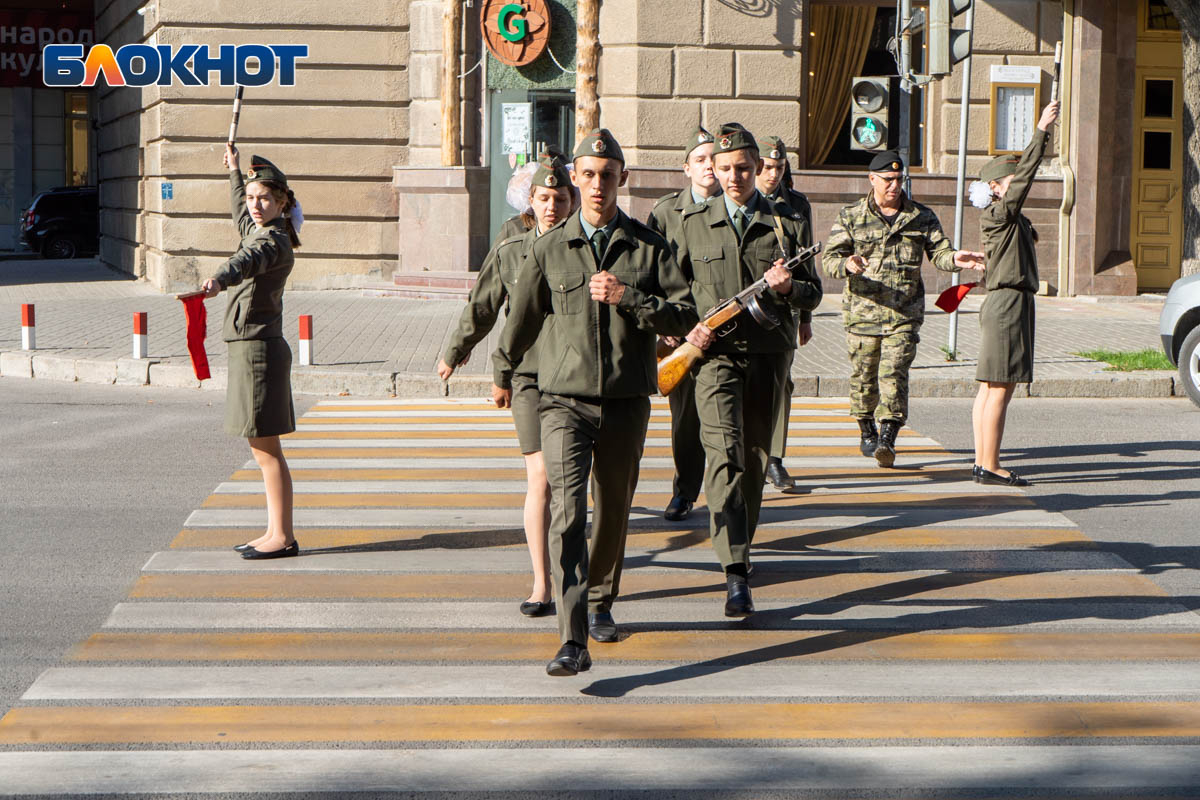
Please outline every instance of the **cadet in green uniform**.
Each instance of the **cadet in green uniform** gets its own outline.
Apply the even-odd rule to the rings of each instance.
[[[503,241],[515,237],[522,236],[535,225],[535,220],[529,210],[508,218],[501,226],[492,244],[493,248]],[[546,163],[552,166],[566,166],[568,162],[567,155],[556,145],[550,144],[538,156],[538,164]],[[569,184],[565,187],[572,196],[572,205],[578,205],[578,195]]]
[[[938,270],[982,269],[983,253],[953,249],[932,210],[908,198],[902,188],[903,168],[898,155],[890,151],[878,154],[868,166],[871,189],[863,199],[841,210],[824,248],[823,269],[831,278],[848,279],[843,294],[843,313],[852,370],[850,382],[851,415],[858,419],[861,432],[860,447],[864,455],[874,456],[879,465],[889,467],[894,464],[896,436],[908,415],[908,373],[915,356],[924,315],[925,293],[921,273],[922,259],[926,254]]]
[[[264,535],[235,548],[245,559],[267,559],[298,555],[292,522],[292,480],[278,437],[296,430],[290,382],[291,352],[282,334],[282,292],[294,264],[293,248],[300,244],[290,212],[298,205],[283,172],[264,158],[253,154],[244,184],[237,150],[227,145],[223,163],[229,170],[233,220],[242,239],[238,250],[202,288],[209,298],[229,288],[222,338],[228,343],[228,372],[225,429],[229,434],[246,438],[263,475],[268,521]]]
[[[696,370],[696,400],[707,461],[704,486],[710,517],[710,535],[727,578],[726,616],[745,617],[755,611],[748,582],[749,551],[759,516],[779,373],[791,359],[796,343],[796,312],[814,309],[821,301],[822,288],[810,261],[792,273],[782,266],[783,260],[812,243],[808,222],[789,205],[772,203],[755,188],[755,177],[763,167],[755,138],[741,126],[730,122],[715,133],[714,168],[725,194],[683,211],[683,233],[677,252],[678,263],[691,284],[698,308],[710,308],[765,276],[770,289],[759,299],[766,310],[779,319],[779,326],[767,330],[743,314],[732,332],[719,338],[701,323],[688,334],[687,340],[707,354]]]
[[[812,231],[812,210],[807,197],[793,187],[786,146],[779,136],[766,136],[761,139],[763,168],[756,181],[759,191],[774,202],[786,204],[806,219]],[[772,440],[765,477],[778,489],[794,488],[794,482],[781,461],[785,455],[790,412],[794,385],[791,373],[792,365],[790,361],[778,377],[780,384],[773,421]],[[799,314],[798,345],[805,346],[812,338],[811,311],[803,310]]]
[[[986,285],[988,292],[980,313],[981,347],[976,378],[981,384],[973,408],[975,455],[974,477],[977,482],[1026,487],[1030,482],[999,466],[999,454],[1007,410],[1016,383],[1031,381],[1033,371],[1035,295],[1039,282],[1036,259],[1036,232],[1021,211],[1050,138],[1049,131],[1059,116],[1059,104],[1056,100],[1045,107],[1031,141],[1018,161],[1014,156],[999,156],[983,168],[979,179],[990,186],[994,199],[981,216],[981,235],[987,259]]]
[[[561,162],[543,160],[532,177],[529,201],[535,219],[534,227],[522,235],[503,240],[491,251],[480,272],[455,331],[438,366],[438,375],[448,381],[456,367],[466,362],[473,349],[493,328],[503,307],[508,312],[509,298],[526,255],[537,237],[568,216],[572,202],[569,173]],[[515,366],[513,377],[512,412],[527,472],[527,491],[524,507],[524,529],[533,569],[533,586],[529,598],[520,605],[521,614],[533,617],[545,615],[553,610],[547,543],[549,516],[549,490],[541,447],[536,345]]]
[[[551,492],[550,552],[558,602],[561,648],[546,668],[550,675],[573,675],[590,667],[587,638],[614,642],[619,634],[610,610],[618,592],[630,506],[637,481],[650,410],[649,396],[656,390],[655,335],[683,335],[698,319],[687,285],[664,238],[617,209],[617,191],[628,177],[621,148],[608,130],[596,129],[582,139],[575,152],[573,182],[581,191],[581,210],[537,239],[526,258],[512,296],[512,310],[496,352],[494,394],[502,403],[510,389],[515,366],[537,340],[547,317],[553,315],[553,335],[542,339],[539,346],[542,445]],[[592,482],[593,518],[590,544],[586,535],[589,474]]]
[[[671,413],[671,430],[672,452],[675,469],[672,498],[664,512],[664,519],[681,522],[689,516],[702,485],[705,459],[700,441],[699,422],[695,404],[693,375],[687,374],[668,397]],[[682,214],[685,209],[720,194],[721,190],[712,168],[713,136],[700,126],[694,131],[685,144],[684,174],[689,178],[689,187],[666,195],[658,200],[647,221],[647,225],[664,237],[675,251],[682,231]],[[664,342],[673,349],[682,343],[681,337],[665,337]]]

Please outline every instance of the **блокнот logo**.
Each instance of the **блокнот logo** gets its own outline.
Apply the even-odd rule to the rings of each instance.
[[[43,81],[47,87],[92,87],[101,73],[108,85],[137,87],[153,85],[171,86],[178,82],[185,86],[219,85],[226,86],[264,86],[276,80],[280,86],[294,86],[296,81],[296,61],[308,56],[308,45],[219,45],[215,57],[207,45],[165,45],[131,44],[122,46],[115,52],[106,44],[96,44],[85,54],[84,44],[47,44],[43,51]],[[219,80],[212,80],[215,72]]]

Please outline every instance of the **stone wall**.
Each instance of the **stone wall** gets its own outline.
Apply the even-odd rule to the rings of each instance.
[[[97,40],[115,46],[136,41],[154,44],[308,44],[310,57],[300,62],[296,87],[247,88],[237,137],[244,170],[252,153],[271,159],[285,171],[307,218],[290,285],[299,288],[337,287],[390,278],[396,259],[396,198],[391,183],[393,166],[406,162],[409,124],[408,43],[408,3],[382,0],[341,0],[335,8],[318,0],[300,0],[284,5],[259,6],[202,0],[158,0],[139,16],[140,0],[97,0]],[[99,170],[101,182],[101,256],[108,264],[147,279],[165,292],[192,288],[211,274],[237,246],[237,235],[229,220],[228,178],[220,160],[230,121],[233,90],[227,87],[99,88]],[[163,183],[171,183],[173,198],[163,198]]]

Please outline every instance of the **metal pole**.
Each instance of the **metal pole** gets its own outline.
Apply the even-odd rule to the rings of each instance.
[[[960,109],[960,127],[955,210],[955,219],[953,243],[956,251],[962,249],[963,221],[967,140],[969,116],[969,100],[973,55],[968,55],[964,62]],[[950,316],[948,342],[949,359],[953,361],[957,359],[957,339],[959,315],[956,309]],[[966,23],[970,45],[973,50],[973,29],[974,3],[966,10]],[[952,285],[960,285],[960,273],[956,272],[952,274]]]

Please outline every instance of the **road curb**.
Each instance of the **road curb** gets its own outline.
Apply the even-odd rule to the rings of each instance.
[[[78,359],[51,353],[0,351],[0,376],[46,379],[97,384],[148,386],[224,391],[226,387],[226,369],[212,368],[212,380],[197,381],[190,365],[123,358],[115,360]],[[484,376],[462,376],[445,383],[432,374],[346,371],[320,367],[292,367],[292,388],[295,393],[331,396],[394,396],[404,398],[441,397],[491,397],[491,378]],[[1047,378],[1016,386],[1015,397],[1066,398],[1158,398],[1187,396],[1173,374],[1097,374],[1083,376]],[[915,378],[910,381],[910,397],[974,397],[979,384],[967,377]],[[794,396],[845,397],[849,392],[848,376],[798,376],[794,378]]]

